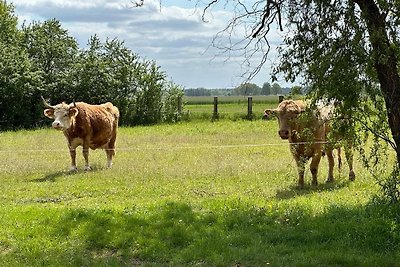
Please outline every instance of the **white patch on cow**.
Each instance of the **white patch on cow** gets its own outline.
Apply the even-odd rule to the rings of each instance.
[[[90,171],[91,169],[91,167],[89,165],[85,165],[84,167],[84,171]]]
[[[69,110],[63,109],[55,109],[54,112],[54,122],[52,123],[52,127],[58,130],[62,130],[63,131],[68,129],[71,125],[71,119],[69,116]]]
[[[70,166],[70,171],[72,171],[70,172],[77,171],[77,167],[75,166]]]
[[[112,160],[108,160],[107,163],[107,168],[111,168],[112,166]]]

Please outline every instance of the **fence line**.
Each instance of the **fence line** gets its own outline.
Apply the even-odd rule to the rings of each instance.
[[[330,143],[325,141],[319,141],[315,142],[304,142],[290,143],[286,142],[276,143],[252,144],[242,144],[234,145],[236,144],[228,145],[230,144],[224,145],[204,145],[192,146],[158,147],[127,147],[111,149],[117,151],[127,151],[150,150],[170,150],[193,149],[219,149],[230,148],[253,147],[258,147],[281,146],[286,146],[289,144],[295,145],[320,144],[325,144]],[[65,149],[29,149],[23,150],[25,149],[11,150],[0,150],[0,153],[13,153],[24,152],[28,153],[39,152],[60,152],[60,151],[64,152],[70,150],[67,148]],[[109,150],[107,149],[99,149],[97,150]]]
[[[254,118],[253,115],[253,97],[251,96],[247,96],[247,119],[251,120]],[[213,111],[212,116],[213,120],[215,120],[219,118],[218,103],[218,96],[214,96],[213,99]],[[285,96],[279,95],[278,98],[279,103],[283,101]],[[178,109],[181,110],[181,109],[182,108]],[[180,101],[179,103],[181,103]]]

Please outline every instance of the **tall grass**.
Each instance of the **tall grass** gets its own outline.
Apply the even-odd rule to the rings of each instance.
[[[63,135],[51,129],[0,133],[0,188],[2,192],[0,199],[0,266],[258,266],[398,266],[400,261],[400,238],[398,212],[374,200],[378,187],[357,160],[355,168],[357,177],[355,182],[348,182],[346,167],[335,171],[336,182],[328,185],[323,182],[327,174],[327,161],[322,159],[319,177],[320,185],[316,187],[306,186],[304,190],[296,187],[297,172],[286,142],[279,140],[276,133],[277,121],[220,120],[216,122],[200,121],[146,127],[120,128],[117,141],[117,155],[112,169],[105,169],[106,157],[104,151],[91,151],[89,156],[94,171],[84,172],[82,156],[78,152],[78,172],[68,173],[69,155]],[[308,170],[306,180],[310,184],[310,174]]]

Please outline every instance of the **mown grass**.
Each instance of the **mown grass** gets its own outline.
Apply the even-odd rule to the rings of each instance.
[[[356,182],[348,182],[346,165],[342,171],[335,170],[336,182],[328,185],[323,182],[327,173],[327,161],[323,158],[319,176],[320,186],[296,189],[296,169],[286,142],[279,140],[276,133],[277,121],[220,120],[216,122],[198,121],[146,127],[120,128],[117,143],[117,155],[112,169],[105,169],[106,161],[104,151],[91,151],[90,160],[94,170],[84,173],[82,155],[78,155],[79,172],[67,172],[69,165],[69,154],[62,134],[51,129],[0,133],[0,188],[2,192],[0,199],[0,266],[253,266],[399,266],[400,254],[399,210],[385,206],[374,200],[378,188],[366,170],[356,161]],[[310,185],[310,174],[308,170],[306,180]]]

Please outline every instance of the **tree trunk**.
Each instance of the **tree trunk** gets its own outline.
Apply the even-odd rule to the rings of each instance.
[[[398,60],[396,52],[391,46],[386,28],[386,14],[382,13],[374,0],[353,0],[360,7],[363,17],[366,22],[368,28],[369,38],[371,43],[374,63],[378,76],[382,93],[383,93],[386,105],[389,125],[395,145],[395,147],[397,158],[397,166],[400,167],[400,79],[398,71]]]

